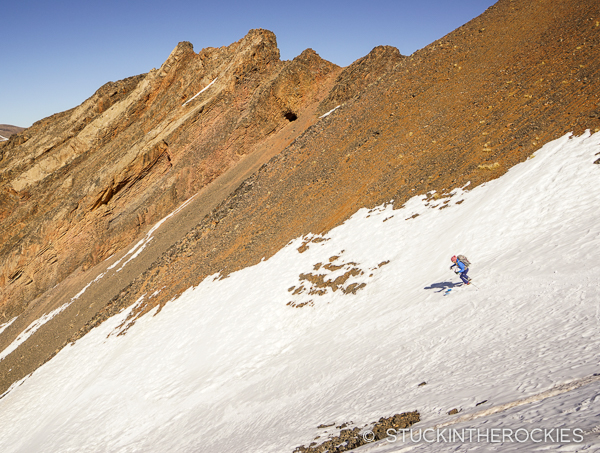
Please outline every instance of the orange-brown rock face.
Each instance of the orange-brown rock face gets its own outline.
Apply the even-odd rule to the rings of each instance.
[[[387,46],[379,46],[375,48],[366,56],[357,60],[342,71],[335,81],[335,86],[319,106],[317,114],[322,115],[341,105],[355,96],[362,91],[370,84],[375,82],[386,73],[392,69],[404,58],[395,47]]]
[[[45,119],[0,146],[0,244],[0,323],[19,317],[0,337],[0,351],[10,344],[34,319],[59,307],[70,305],[0,363],[0,385],[1,389],[38,367],[64,345],[67,339],[82,335],[98,318],[97,313],[112,313],[110,300],[117,295],[250,176],[317,121],[316,109],[333,87],[341,68],[320,58],[311,48],[291,61],[281,62],[273,33],[254,29],[243,39],[227,47],[205,49],[196,54],[190,43],[180,43],[158,70],[103,86],[81,106]],[[126,269],[109,267],[158,221],[186,200],[196,196],[180,216],[173,219]]]
[[[434,190],[443,192],[468,183],[476,185],[497,177],[547,142],[571,131],[599,130],[600,123],[595,115],[600,101],[600,28],[596,25],[600,14],[600,5],[594,1],[542,2],[506,1],[500,2],[481,16],[440,40],[404,59],[329,116],[322,119],[248,180],[224,203],[141,276],[113,303],[127,305],[156,286],[167,288],[147,306],[164,303],[191,285],[216,272],[226,274],[270,256],[294,238],[304,234],[324,232],[341,223],[361,207],[370,207],[391,200],[399,206],[413,195]],[[324,112],[339,101],[332,101],[342,89],[338,86],[332,89],[318,113]]]
[[[140,310],[166,302],[212,273],[226,274],[269,257],[295,237],[311,232],[321,233],[344,221],[358,209],[392,200],[400,205],[414,194],[448,190],[471,181],[472,186],[497,177],[544,144],[568,132],[600,129],[598,117],[600,85],[600,4],[595,0],[502,0],[479,17],[407,58],[384,46],[343,70],[323,60],[309,49],[291,62],[280,62],[273,34],[257,30],[231,46],[194,53],[189,44],[180,44],[159,70],[105,87],[78,108],[47,118],[1,145],[0,254],[1,309],[6,319],[23,312],[0,339],[0,349],[10,343],[35,315],[60,306],[108,267],[102,260],[119,252],[180,203],[197,193],[189,209],[172,220],[154,252],[141,256],[118,276],[107,275],[70,306],[0,364],[0,391],[33,370],[69,341],[76,339],[122,308],[161,288]],[[329,116],[318,118],[339,105]]]
[[[504,0],[478,18],[438,41],[406,58],[329,116],[321,120],[248,180],[224,203],[133,283],[116,303],[127,305],[160,284],[167,289],[149,305],[164,303],[189,286],[216,272],[228,273],[269,257],[291,240],[304,234],[324,232],[341,223],[361,207],[370,207],[392,200],[399,206],[413,195],[434,190],[443,192],[468,183],[476,185],[497,177],[547,142],[571,131],[600,130],[597,111],[600,100],[600,4],[594,1],[550,1],[534,2]],[[319,111],[324,111],[335,103],[330,101]],[[329,96],[338,92],[334,86]]]
[[[40,121],[24,132],[11,138],[1,149],[0,173],[3,196],[0,202],[0,244],[0,309],[6,318],[19,313],[27,303],[80,267],[85,270],[111,255],[135,239],[146,226],[156,221],[237,163],[242,156],[252,152],[257,144],[303,114],[322,84],[337,73],[338,68],[309,50],[291,62],[280,62],[274,34],[256,29],[243,39],[226,48],[205,49],[196,55],[190,43],[180,43],[161,67],[147,74],[105,85],[79,107]]]

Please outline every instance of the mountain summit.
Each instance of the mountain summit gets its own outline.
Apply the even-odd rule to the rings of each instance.
[[[332,103],[351,99],[371,82],[374,74],[383,74],[401,59],[399,52],[374,50],[358,73],[354,65],[344,69],[326,61],[310,48],[291,61],[281,61],[273,32],[252,29],[245,38],[226,47],[206,48],[195,54],[191,42],[180,42],[159,69],[116,82],[109,82],[77,108],[48,117],[0,145],[0,169],[5,197],[0,200],[1,239],[0,296],[0,320],[18,319],[4,334],[1,342],[23,329],[41,314],[69,304],[88,283],[106,270],[105,259],[125,253],[128,246],[143,237],[154,224],[185,202],[195,200],[184,220],[169,228],[169,236],[152,242],[138,261],[80,298],[86,312],[66,310],[60,316],[79,314],[72,322],[54,321],[52,339],[13,366],[9,357],[0,366],[8,365],[7,375],[0,373],[0,381],[5,387],[17,376],[40,365],[75,335],[80,335],[127,286],[231,194],[244,181],[319,120],[318,112]],[[336,97],[325,99],[331,93]]]

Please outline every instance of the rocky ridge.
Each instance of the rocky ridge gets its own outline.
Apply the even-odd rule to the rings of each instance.
[[[270,256],[297,236],[326,232],[361,208],[392,201],[399,206],[416,193],[442,193],[470,182],[473,186],[497,177],[547,142],[571,131],[597,130],[600,75],[599,35],[600,7],[595,1],[545,1],[501,0],[478,18],[404,59],[391,48],[377,48],[367,57],[342,70],[308,50],[290,62],[280,62],[272,33],[258,30],[228,47],[194,53],[189,43],[180,44],[159,70],[114,84],[75,109],[43,120],[0,146],[0,186],[7,195],[0,200],[1,309],[6,321],[21,314],[0,338],[0,347],[5,347],[36,318],[68,301],[124,254],[127,246],[144,235],[148,227],[195,194],[199,195],[168,224],[174,233],[150,254],[137,257],[134,271],[99,281],[0,363],[0,391],[32,371],[69,341],[74,341],[120,309],[142,300],[134,316],[165,303],[209,275],[219,272],[223,276]],[[341,104],[330,116],[319,117]]]
[[[42,327],[18,350],[28,350],[23,357],[13,353],[0,363],[0,377],[3,387],[43,363],[65,344],[65,340],[83,334],[99,313],[111,313],[109,301],[248,177],[317,120],[315,110],[334,85],[341,68],[320,58],[311,48],[291,61],[280,61],[274,34],[265,30],[252,30],[245,38],[227,47],[202,49],[197,55],[190,43],[180,43],[158,70],[105,85],[81,105],[38,122],[0,146],[0,188],[5,195],[0,201],[0,258],[0,324],[18,318],[3,332],[0,345],[4,349],[38,316],[77,301],[73,306]],[[108,257],[122,257],[128,246],[143,237],[153,224],[199,193],[178,221],[170,223],[168,233],[146,247],[142,256],[124,269],[116,268],[82,296],[81,291],[109,271]],[[36,343],[35,349],[28,349],[29,342]]]
[[[254,31],[242,40],[222,49],[205,49],[196,55],[190,43],[180,43],[161,67],[147,74],[105,85],[79,107],[38,122],[24,132],[14,136],[1,148],[0,175],[5,196],[0,204],[2,267],[0,271],[0,306],[5,319],[19,313],[24,301],[33,299],[79,268],[86,270],[118,251],[138,237],[142,231],[234,165],[259,142],[279,130],[304,110],[309,96],[336,66],[323,60],[313,51],[307,51],[291,62],[280,62],[274,34],[264,31]],[[20,230],[14,231],[13,225],[23,225]],[[195,96],[203,88],[208,91]]]
[[[165,287],[164,291],[145,306],[144,310],[166,302],[193,284],[214,273],[227,274],[272,255],[292,239],[303,235],[323,233],[342,222],[361,207],[372,207],[391,201],[398,207],[414,195],[435,192],[442,194],[468,183],[474,186],[499,176],[512,166],[522,161],[545,143],[569,132],[580,134],[586,129],[600,130],[600,123],[593,114],[599,106],[600,54],[597,22],[600,8],[595,2],[527,2],[506,0],[499,2],[479,17],[427,47],[406,58],[344,105],[314,125],[249,178],[181,241],[170,249],[111,303],[126,306],[158,287]]]

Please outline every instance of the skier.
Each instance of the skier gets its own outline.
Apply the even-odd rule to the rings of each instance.
[[[460,274],[460,277],[464,284],[469,285],[471,280],[471,278],[467,274],[469,269],[468,266],[469,263],[466,264],[455,256],[450,259],[454,264],[450,267],[451,271],[455,266],[456,268],[454,271],[455,273]]]

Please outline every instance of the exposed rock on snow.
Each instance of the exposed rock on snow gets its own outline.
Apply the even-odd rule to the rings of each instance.
[[[300,446],[295,449],[293,453],[308,453],[341,452],[348,451],[369,443],[385,439],[389,436],[389,430],[402,430],[407,428],[420,421],[419,412],[415,411],[395,415],[390,417],[382,417],[367,430],[356,427],[352,429],[342,429],[338,436],[329,436],[328,440],[321,442],[312,442],[308,447]]]

